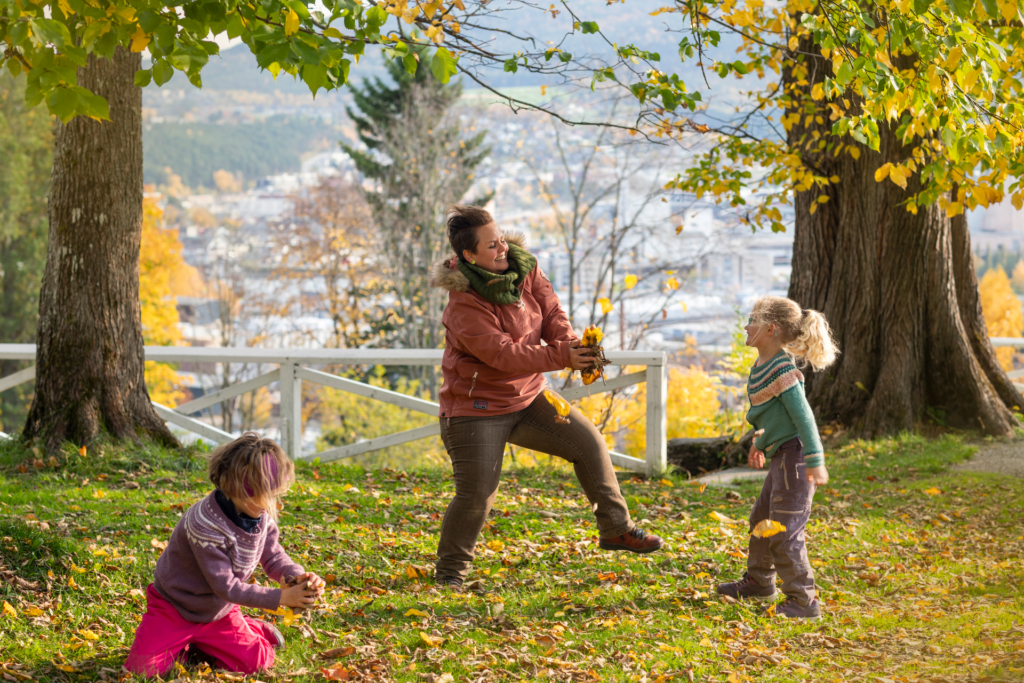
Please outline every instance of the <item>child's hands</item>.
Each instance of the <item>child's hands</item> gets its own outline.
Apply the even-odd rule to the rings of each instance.
[[[308,588],[305,580],[281,590],[280,605],[292,608],[305,608],[314,604],[319,594],[316,590]]]
[[[822,466],[807,469],[806,472],[807,478],[809,482],[818,486],[826,484],[829,480],[829,476],[826,468],[823,464]]]
[[[306,582],[308,589],[316,591],[318,596],[324,593],[326,583],[323,579],[314,573],[310,572],[306,572],[299,576],[294,578],[292,582],[301,584],[302,582]]]
[[[752,443],[748,458],[748,463],[751,468],[758,469],[764,468],[765,460],[765,456],[764,452],[758,449]]]

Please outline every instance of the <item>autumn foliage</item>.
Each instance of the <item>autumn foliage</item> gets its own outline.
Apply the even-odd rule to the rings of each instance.
[[[182,339],[176,302],[176,288],[193,283],[197,275],[193,268],[185,263],[182,254],[182,247],[177,230],[162,227],[163,212],[154,198],[146,197],[143,203],[143,224],[139,263],[139,286],[143,332],[146,345],[163,346],[179,345]],[[186,394],[173,367],[164,363],[146,362],[146,385],[152,400],[165,406],[173,406],[184,401]]]
[[[1024,331],[1024,314],[1021,302],[1013,291],[1010,281],[1002,267],[997,267],[986,272],[980,281],[979,291],[986,327],[990,337],[1020,337]],[[1007,372],[1013,368],[1014,349],[1009,347],[999,347],[994,350],[1001,365]]]

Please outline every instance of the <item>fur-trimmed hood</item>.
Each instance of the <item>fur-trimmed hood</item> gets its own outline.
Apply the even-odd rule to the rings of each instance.
[[[470,287],[469,281],[457,267],[451,268],[451,262],[456,256],[449,256],[431,267],[428,283],[430,287],[444,290],[448,292],[467,292]],[[526,249],[526,235],[519,232],[511,231],[505,233],[506,243]]]

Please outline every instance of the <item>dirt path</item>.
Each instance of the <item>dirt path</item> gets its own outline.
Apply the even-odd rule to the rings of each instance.
[[[978,450],[972,459],[958,465],[957,469],[1024,477],[1024,442],[997,442],[980,445]]]

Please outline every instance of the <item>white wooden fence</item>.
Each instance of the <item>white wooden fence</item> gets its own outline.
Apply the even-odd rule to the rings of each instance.
[[[990,341],[993,347],[1007,347],[1024,348],[1024,338],[1002,337],[991,337]],[[1015,370],[1007,373],[1008,377],[1014,381],[1014,385],[1019,391],[1024,392],[1024,385],[1016,380],[1024,378],[1024,370]]]
[[[314,366],[440,366],[443,352],[439,350],[270,349],[205,347],[147,347],[145,351],[145,360],[172,363],[197,363],[277,365],[276,369],[171,408],[154,403],[155,410],[167,423],[187,430],[215,443],[230,441],[234,436],[190,415],[227,400],[276,382],[280,385],[280,439],[285,450],[295,458],[328,462],[438,435],[441,428],[436,420],[424,426],[310,454],[302,454],[301,441],[303,430],[301,414],[302,381],[308,381],[436,417],[440,411],[437,403],[373,386],[317,370]],[[616,452],[612,453],[612,463],[622,468],[647,474],[660,473],[666,469],[667,386],[665,353],[659,352],[606,352],[613,365],[644,366],[646,370],[559,392],[567,401],[646,382],[646,459],[640,459]],[[0,359],[36,360],[35,344],[0,344]],[[35,378],[34,366],[0,379],[0,392]]]

